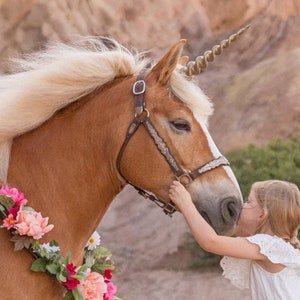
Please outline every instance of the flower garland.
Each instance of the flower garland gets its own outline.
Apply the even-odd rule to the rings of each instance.
[[[54,225],[48,223],[49,217],[43,218],[41,214],[27,205],[28,201],[21,192],[14,188],[7,186],[3,186],[0,190],[0,218],[4,220],[0,228],[5,228],[11,232],[12,236],[11,241],[14,242],[14,248],[16,251],[25,248],[33,255],[35,259],[31,266],[31,270],[35,272],[47,272],[54,275],[61,285],[66,288],[66,292],[64,296],[64,300],[115,300],[120,299],[115,294],[117,290],[116,286],[112,282],[112,272],[117,270],[111,258],[111,252],[105,248],[100,246],[100,235],[95,231],[84,248],[84,263],[80,266],[75,266],[71,261],[71,253],[69,250],[65,258],[61,256],[59,244],[54,240],[49,243],[40,243],[38,240],[42,238],[44,234],[53,229]]]

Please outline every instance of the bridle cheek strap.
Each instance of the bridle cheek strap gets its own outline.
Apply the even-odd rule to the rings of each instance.
[[[117,168],[120,174],[126,181],[129,184],[136,188],[141,195],[153,201],[162,208],[165,213],[170,216],[176,211],[175,204],[171,201],[167,204],[159,199],[154,195],[138,187],[127,180],[121,171],[121,160],[128,142],[137,130],[142,123],[153,140],[156,146],[160,152],[165,158],[176,177],[183,185],[187,186],[198,177],[205,173],[221,166],[228,166],[229,164],[228,160],[223,156],[213,159],[207,163],[192,171],[182,169],[176,160],[171,154],[167,145],[154,126],[149,117],[149,111],[147,110],[144,98],[144,94],[146,90],[146,84],[141,73],[133,86],[134,101],[135,107],[135,116],[128,128],[125,139],[122,145],[117,158]]]

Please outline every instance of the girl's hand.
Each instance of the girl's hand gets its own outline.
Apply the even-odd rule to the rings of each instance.
[[[189,193],[182,184],[178,181],[173,181],[173,182],[170,187],[169,191],[169,195],[170,199],[174,202],[176,206],[180,209],[184,206],[188,204],[188,203],[192,203],[192,201],[191,197]]]

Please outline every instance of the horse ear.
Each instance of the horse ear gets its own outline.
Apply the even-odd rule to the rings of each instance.
[[[179,62],[178,63],[183,66],[186,66],[187,62],[188,62],[189,58],[188,56],[183,56],[179,58]]]
[[[186,40],[185,39],[181,39],[167,52],[153,68],[151,71],[151,75],[154,75],[156,79],[160,84],[165,85],[169,80],[174,70],[179,62],[182,51],[183,48],[186,42]]]

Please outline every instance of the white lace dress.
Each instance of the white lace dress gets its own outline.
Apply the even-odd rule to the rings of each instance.
[[[275,273],[270,273],[265,270],[253,260],[233,258],[231,257],[223,257],[220,263],[223,270],[223,276],[231,281],[233,285],[241,289],[251,288],[251,295],[253,300],[300,300],[300,250],[295,249],[291,244],[276,236],[272,236],[264,234],[257,234],[246,239],[252,243],[257,244],[260,248],[260,252],[266,256],[271,262],[282,264],[286,266],[282,271]]]

